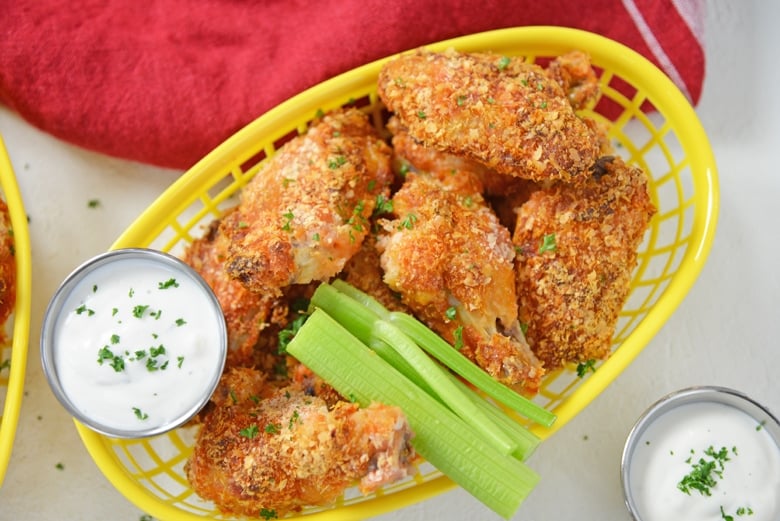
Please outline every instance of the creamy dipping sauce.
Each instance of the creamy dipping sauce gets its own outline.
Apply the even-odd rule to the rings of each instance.
[[[728,519],[750,521],[777,521],[780,517],[780,449],[770,433],[756,420],[744,412],[727,404],[714,402],[699,402],[683,404],[665,412],[650,424],[636,441],[630,471],[630,492],[641,521],[667,521],[676,519],[690,521],[714,521]],[[679,488],[687,488],[689,495]]]
[[[138,255],[118,256],[89,270],[61,298],[53,317],[46,317],[54,323],[44,328],[44,334],[49,336],[51,363],[61,392],[72,407],[74,415],[98,431],[110,434],[139,432],[158,433],[184,422],[197,412],[208,398],[221,373],[225,358],[225,324],[218,303],[203,281],[156,252],[150,256]]]

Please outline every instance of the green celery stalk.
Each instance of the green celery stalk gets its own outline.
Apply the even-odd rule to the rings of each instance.
[[[504,430],[498,427],[488,415],[466,395],[472,391],[467,393],[448,378],[447,373],[410,339],[391,324],[381,320],[376,320],[372,328],[372,337],[384,342],[397,351],[417,372],[439,399],[462,419],[471,425],[499,448],[504,454],[510,454],[518,449],[518,444],[509,437]]]
[[[418,453],[456,483],[504,518],[510,518],[538,482],[540,476],[514,457],[507,457],[485,440],[474,428],[396,370],[323,310],[316,308],[288,346],[287,352],[311,369],[343,395],[352,397],[363,406],[376,402],[398,406],[403,410],[415,434],[412,443]]]
[[[556,419],[554,414],[497,381],[463,355],[437,334],[411,315],[401,312],[391,312],[374,298],[342,280],[336,279],[332,284],[323,289],[323,293],[330,293],[334,290],[348,296],[362,304],[364,309],[368,309],[381,318],[397,326],[402,332],[413,340],[424,350],[443,364],[489,396],[525,417],[546,427],[550,427]],[[341,300],[343,306],[349,305],[346,300]]]
[[[456,385],[464,389],[464,393],[478,406],[487,414],[497,427],[501,429],[516,442],[518,448],[511,454],[524,462],[534,452],[541,442],[540,438],[508,415],[494,404],[487,401],[477,394],[463,382],[451,373],[447,373]]]
[[[390,312],[388,320],[416,342],[425,351],[456,373],[496,400],[529,419],[546,427],[550,427],[557,417],[552,413],[497,381],[454,348],[438,335],[414,317],[402,312]]]
[[[393,358],[393,365],[398,364],[403,368],[402,373],[409,377],[412,370],[419,379],[425,382],[426,390],[430,389],[438,399],[497,446],[504,454],[511,454],[518,449],[517,443],[493,422],[482,409],[466,396],[462,389],[457,387],[447,376],[445,371],[435,362],[415,343],[391,324],[383,320],[367,306],[354,300],[351,296],[340,292],[330,286],[320,285],[312,297],[311,304],[322,309],[351,332],[363,343],[372,347],[383,347],[379,342],[389,346],[401,356]]]

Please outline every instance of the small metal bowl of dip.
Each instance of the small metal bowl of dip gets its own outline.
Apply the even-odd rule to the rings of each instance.
[[[227,354],[227,330],[221,307],[211,288],[191,267],[171,255],[153,249],[134,248],[116,250],[94,257],[77,268],[65,279],[50,301],[43,320],[40,349],[44,372],[55,396],[76,420],[99,433],[116,438],[138,438],[161,434],[186,423],[207,403],[221,376]]]
[[[621,461],[621,478],[627,508],[635,521],[650,521],[676,519],[691,521],[722,519],[753,521],[776,521],[780,515],[780,422],[768,409],[740,392],[728,388],[709,386],[687,388],[665,396],[644,412],[628,435]]]

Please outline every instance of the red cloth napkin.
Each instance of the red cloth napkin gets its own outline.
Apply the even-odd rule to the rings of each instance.
[[[232,133],[283,100],[327,78],[372,60],[439,40],[492,29],[529,25],[557,25],[581,28],[608,36],[637,50],[665,70],[694,104],[700,96],[704,71],[704,56],[702,46],[703,0],[550,0],[546,1],[458,0],[271,0],[254,2],[237,0],[86,0],[74,3],[61,0],[18,0],[0,2],[0,100],[34,125],[66,141],[110,155],[185,170]]]

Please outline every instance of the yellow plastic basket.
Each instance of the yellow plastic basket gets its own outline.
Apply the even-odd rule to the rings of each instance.
[[[4,365],[0,373],[0,487],[2,485],[11,454],[22,400],[28,346],[31,300],[31,256],[27,217],[11,164],[1,137],[0,140],[0,188],[7,204],[12,228],[14,235],[17,279],[16,284],[16,300],[14,312],[6,325],[6,342],[0,345],[0,364]]]
[[[450,40],[429,46],[440,51],[450,46],[463,51],[489,51],[541,61],[577,48],[589,52],[600,75],[602,96],[591,116],[609,124],[609,135],[621,155],[652,173],[652,197],[659,210],[640,250],[638,266],[633,277],[631,296],[621,315],[614,341],[614,354],[595,371],[581,378],[572,366],[547,376],[537,401],[557,413],[558,419],[553,429],[532,428],[544,439],[582,411],[638,354],[678,306],[694,282],[708,255],[716,226],[718,197],[715,163],[707,138],[691,106],[669,79],[642,56],[611,40],[578,30],[549,27],[527,27],[493,31]],[[286,140],[304,131],[317,112],[352,104],[363,108],[382,125],[382,108],[376,93],[376,79],[384,59],[333,78],[286,101],[232,136],[181,177],[125,231],[112,247],[152,247],[179,254],[193,238],[203,235],[203,225],[218,217],[224,209],[237,203],[236,195]],[[162,520],[233,519],[220,514],[211,503],[200,500],[189,487],[183,469],[191,450],[194,432],[185,428],[147,440],[117,440],[104,437],[77,423],[77,428],[92,457],[113,485],[138,507]],[[316,521],[362,519],[418,502],[452,487],[452,482],[425,462],[414,477],[363,498],[352,489],[331,508],[305,510],[299,514]]]

